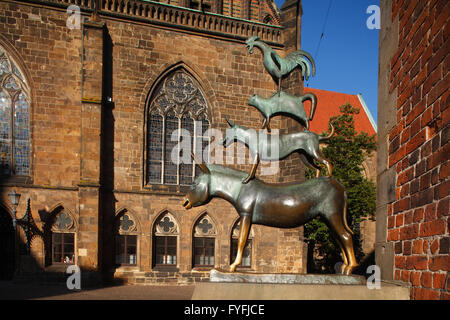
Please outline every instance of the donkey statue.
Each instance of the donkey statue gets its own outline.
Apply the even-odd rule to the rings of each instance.
[[[183,201],[183,206],[187,209],[207,204],[214,197],[222,198],[231,203],[237,211],[240,217],[240,228],[238,242],[238,250],[236,258],[230,267],[230,272],[234,272],[237,266],[241,263],[244,248],[252,224],[262,225],[281,228],[294,228],[302,225],[319,215],[324,218],[341,249],[344,261],[340,273],[349,275],[357,265],[352,242],[352,232],[346,223],[347,196],[344,187],[332,177],[322,176],[302,183],[286,184],[269,184],[257,179],[253,179],[247,184],[242,184],[242,180],[248,175],[244,172],[218,165],[206,164],[195,161],[203,172],[195,180]]]

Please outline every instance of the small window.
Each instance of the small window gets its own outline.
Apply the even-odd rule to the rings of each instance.
[[[116,238],[116,264],[123,265],[137,265],[137,235],[117,235]]]
[[[52,236],[53,252],[53,262],[55,263],[74,264],[74,233],[58,233],[54,232]]]
[[[153,235],[153,266],[177,266],[177,255],[178,229],[178,225],[176,221],[170,213],[166,212],[161,215],[157,221],[154,226]]]
[[[75,226],[74,221],[71,215],[63,211],[55,217],[55,220],[52,226],[51,242],[52,252],[52,263],[75,264]]]
[[[121,265],[137,265],[137,243],[138,239],[136,234],[137,230],[136,222],[134,220],[133,216],[126,211],[123,215],[119,216],[116,236],[115,249],[115,258],[116,264]]]
[[[214,267],[215,261],[214,257],[215,245],[215,238],[206,238],[194,237],[194,267]]]
[[[190,1],[189,6],[189,8],[199,10],[201,10],[205,12],[211,12],[211,5],[212,1],[210,0],[203,0],[200,2],[197,0],[193,0],[195,1]]]
[[[177,237],[171,236],[155,236],[155,265],[163,265],[172,266],[176,265],[177,261],[177,254],[176,256],[177,248]]]
[[[215,238],[217,235],[216,229],[212,219],[210,218],[208,214],[203,214],[197,221],[194,227],[193,250],[193,267],[214,267],[215,263]]]

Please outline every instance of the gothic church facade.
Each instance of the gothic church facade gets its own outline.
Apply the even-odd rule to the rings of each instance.
[[[257,110],[248,106],[247,99],[255,93],[268,97],[277,89],[275,83],[262,66],[263,55],[258,49],[251,55],[245,46],[247,37],[257,35],[281,55],[300,49],[301,1],[286,1],[281,12],[272,0],[208,1],[81,0],[21,1],[0,1],[0,203],[2,256],[1,277],[7,279],[16,274],[62,273],[71,263],[80,266],[84,277],[95,280],[115,278],[134,283],[188,283],[207,280],[210,268],[228,268],[236,253],[237,215],[231,204],[215,199],[208,205],[187,211],[182,207],[182,199],[199,170],[194,165],[171,160],[179,142],[186,138],[195,151],[206,150],[212,141],[207,129],[226,130],[225,117],[247,127],[260,129],[262,119]],[[254,226],[246,247],[242,269],[258,272],[307,272],[302,228],[284,230],[259,226]],[[270,182],[303,181],[303,167],[295,155],[279,163],[276,173],[260,178]],[[29,255],[23,219],[17,223],[17,241],[14,237],[13,217],[16,208],[18,220],[28,211],[32,218]],[[283,89],[297,95],[303,93],[300,73],[296,72],[283,82]],[[288,131],[300,129],[292,120],[272,119],[272,127]],[[247,152],[228,166],[248,171],[250,166]],[[7,196],[14,191],[22,195],[17,207],[12,205]],[[185,133],[174,137],[173,132]]]

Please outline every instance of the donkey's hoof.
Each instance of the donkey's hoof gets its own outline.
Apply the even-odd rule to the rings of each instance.
[[[345,266],[343,274],[347,275],[351,275],[353,270],[356,266],[346,265],[348,266]]]

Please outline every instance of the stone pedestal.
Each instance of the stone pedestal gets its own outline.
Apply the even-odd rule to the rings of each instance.
[[[230,273],[212,269],[209,283],[197,283],[191,300],[410,300],[410,288],[402,284],[391,282],[382,281],[379,289],[369,289],[363,276],[327,275],[285,274],[262,274],[240,273]]]
[[[272,274],[252,273],[228,272],[221,270],[213,269],[210,273],[210,282],[231,283],[259,283],[282,284],[322,284],[357,285],[365,285],[366,281],[363,276],[353,275],[348,276],[339,274]]]

